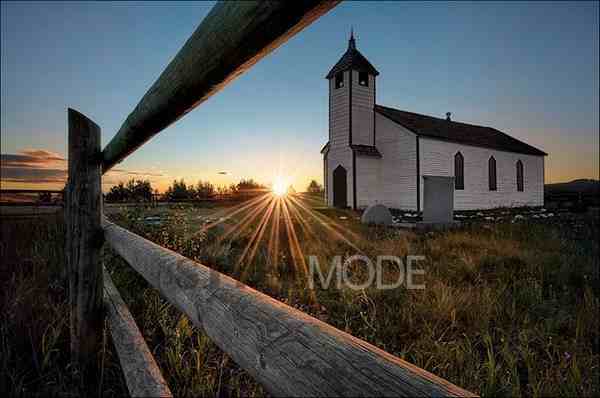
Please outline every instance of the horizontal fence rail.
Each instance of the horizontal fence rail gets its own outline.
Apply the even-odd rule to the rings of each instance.
[[[151,353],[132,316],[105,268],[103,272],[104,282],[104,303],[112,339],[116,349],[129,392],[132,397],[173,397]]]
[[[473,394],[386,352],[251,288],[229,277],[147,240],[103,218],[102,224],[106,241],[143,277],[177,308],[188,316],[194,325],[202,328],[208,336],[240,366],[247,371],[272,394],[284,396],[475,396]]]
[[[217,3],[127,118],[115,136],[103,151],[103,172],[107,171],[156,134],[217,92],[295,34],[335,6],[340,1],[314,0],[298,1],[226,1]]]

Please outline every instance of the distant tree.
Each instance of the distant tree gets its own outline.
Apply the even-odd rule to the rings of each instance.
[[[265,191],[266,187],[250,178],[251,179],[243,179],[239,181],[237,185],[231,186],[232,192],[235,196],[239,198],[244,199],[256,196]]]
[[[112,187],[104,198],[109,202],[139,201],[152,201],[152,194],[153,190],[150,181],[146,180],[139,180],[131,179],[126,183],[120,182],[116,185]]]
[[[195,199],[208,199],[214,197],[216,190],[214,185],[207,181],[203,181],[198,181],[194,190],[194,195],[193,195]]]
[[[50,203],[52,198],[51,193],[47,192],[42,192],[38,194],[38,202],[43,203]]]
[[[106,195],[105,197],[106,201],[111,202],[122,202],[126,200],[127,200],[128,195],[127,190],[123,182],[119,182],[118,184],[113,186]]]
[[[320,184],[315,180],[311,180],[307,188],[307,192],[310,193],[316,194],[321,193],[324,191],[323,186]]]
[[[135,201],[143,201],[148,202],[152,200],[152,194],[153,190],[151,185],[148,180],[130,180],[128,184],[131,199]]]
[[[191,198],[193,195],[193,187],[191,193],[183,179],[182,178],[180,181],[174,180],[172,185],[168,187],[168,188],[165,194],[167,200],[172,201],[186,200]]]

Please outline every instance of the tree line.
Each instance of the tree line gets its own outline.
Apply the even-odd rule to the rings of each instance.
[[[237,183],[233,183],[227,186],[223,185],[216,185],[208,181],[199,180],[196,184],[187,184],[184,179],[174,180],[167,189],[164,194],[160,195],[152,186],[149,180],[136,179],[132,179],[126,182],[120,182],[116,185],[110,188],[109,192],[104,195],[107,202],[149,202],[161,196],[161,200],[172,201],[183,201],[204,200],[228,197],[234,199],[246,199],[261,194],[267,190],[266,186],[257,182],[252,179],[242,179]],[[313,179],[307,187],[307,192],[315,194],[319,194],[323,192],[323,186]]]
[[[104,195],[107,202],[148,202],[153,200],[153,195],[167,201],[188,201],[214,199],[218,197],[247,198],[257,195],[267,190],[265,186],[251,179],[243,179],[236,184],[231,184],[227,186],[216,185],[210,182],[200,180],[195,184],[187,184],[184,179],[174,180],[167,189],[164,194],[160,195],[152,186],[149,180],[132,179],[125,183],[121,182],[110,188],[109,192]]]

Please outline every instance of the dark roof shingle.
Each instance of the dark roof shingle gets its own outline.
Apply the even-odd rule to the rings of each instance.
[[[375,105],[375,110],[379,113],[406,128],[419,136],[423,136],[477,146],[519,153],[541,156],[547,155],[546,153],[532,146],[514,138],[496,129],[490,127],[467,124],[415,113],[400,110],[379,105]]]
[[[349,45],[347,50],[340,59],[333,67],[326,76],[327,79],[330,79],[339,72],[351,69],[363,72],[367,72],[376,76],[380,74],[373,66],[356,48],[355,40],[352,35],[349,41]]]

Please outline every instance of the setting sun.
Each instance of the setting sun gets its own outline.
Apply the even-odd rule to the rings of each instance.
[[[284,196],[287,194],[289,185],[283,177],[279,176],[274,180],[272,187],[272,192],[277,196]]]

